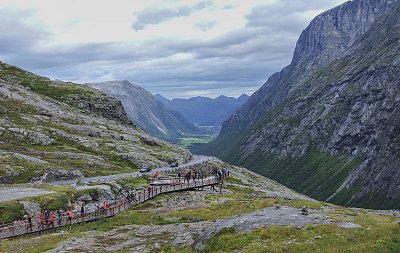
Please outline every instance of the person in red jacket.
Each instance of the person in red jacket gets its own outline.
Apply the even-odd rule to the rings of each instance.
[[[44,221],[44,217],[43,213],[40,213],[39,219],[41,227],[43,228],[45,222]]]
[[[68,209],[67,214],[67,216],[69,224],[73,223],[72,222],[72,213],[71,209]]]
[[[54,229],[54,218],[53,213],[51,210],[49,217],[49,226],[52,226]]]
[[[106,200],[104,200],[102,205],[102,209],[103,209],[105,215],[107,213],[106,208],[107,210],[107,205]]]

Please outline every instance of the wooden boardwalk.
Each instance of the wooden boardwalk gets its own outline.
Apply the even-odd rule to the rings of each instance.
[[[111,217],[126,210],[126,209],[144,202],[160,194],[173,192],[202,187],[215,185],[220,183],[220,180],[216,177],[209,177],[204,179],[190,180],[189,183],[181,181],[175,182],[170,185],[153,185],[146,190],[138,191],[134,193],[135,198],[131,200],[126,199],[126,197],[118,200],[112,204],[110,204],[106,210],[99,210],[92,212],[85,213],[84,216],[78,215],[72,217],[72,225],[84,222],[93,221],[102,218]],[[67,217],[63,215],[61,225],[57,224],[58,220],[55,217],[54,224],[54,228],[52,227],[41,226],[39,222],[32,217],[32,223],[33,227],[32,230],[26,228],[29,226],[27,220],[12,222],[14,223],[5,224],[0,227],[0,239],[9,238],[30,234],[40,233],[45,231],[59,228],[70,225],[67,221]]]

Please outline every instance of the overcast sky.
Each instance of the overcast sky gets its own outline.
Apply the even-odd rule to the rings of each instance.
[[[316,15],[346,1],[342,0],[228,0],[201,1],[179,0],[39,0],[0,0],[0,60],[50,78],[81,83],[114,80],[126,80],[138,84],[154,93],[160,93],[168,98],[197,96],[198,95],[214,97],[220,95],[238,96],[243,93],[250,94],[262,86],[270,75],[290,63],[296,41],[302,31]]]

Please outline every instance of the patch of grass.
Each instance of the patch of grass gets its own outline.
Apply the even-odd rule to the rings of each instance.
[[[142,186],[147,185],[147,183],[148,175],[143,175],[139,177],[126,177],[118,179],[117,182],[120,185],[124,188],[128,188],[133,189],[137,188],[138,186]]]
[[[73,236],[67,233],[63,238],[57,234],[49,234],[44,236],[36,237],[30,236],[13,239],[5,239],[1,241],[0,246],[0,252],[4,252],[23,253],[27,252],[34,253],[38,253],[46,251],[55,248],[57,244]]]
[[[211,239],[205,246],[205,252],[231,252],[237,250],[241,252],[330,252],[334,253],[345,252],[399,252],[400,248],[400,227],[395,224],[383,223],[375,224],[373,228],[347,229],[340,228],[335,225],[327,225],[309,226],[304,230],[283,226],[270,226],[266,228],[259,229],[249,233],[236,233],[234,229],[227,229],[223,230]]]
[[[24,215],[24,210],[22,205],[12,202],[2,202],[4,203],[0,203],[0,223],[8,223],[13,221],[22,219]]]
[[[234,215],[248,213],[262,208],[269,207],[274,205],[275,201],[274,199],[255,199],[250,201],[242,200],[228,200],[224,203],[216,204],[199,208],[193,208],[175,211],[171,213],[166,214],[167,217],[180,218],[182,222],[195,222],[205,220],[223,219]]]
[[[279,182],[290,188],[319,200],[325,200],[334,193],[353,168],[359,165],[361,161],[352,158],[344,155],[340,156],[332,156],[318,151],[314,148],[310,148],[304,157],[294,158],[274,156],[269,156],[260,151],[255,151],[242,162],[256,172]]]
[[[231,176],[232,177],[227,178],[225,181],[225,182],[233,184],[241,185],[245,186],[249,186],[249,185],[244,183],[239,179],[235,178]]]

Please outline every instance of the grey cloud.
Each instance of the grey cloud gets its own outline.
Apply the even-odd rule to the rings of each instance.
[[[209,30],[215,26],[216,24],[216,22],[212,21],[208,22],[196,23],[198,24],[194,25],[203,31],[205,31]]]
[[[164,9],[148,8],[137,14],[136,21],[132,24],[132,28],[138,31],[143,29],[149,25],[153,25],[161,23],[173,18],[178,17],[189,16],[193,12],[201,10],[213,5],[213,1],[203,1],[198,3],[191,7],[185,7],[187,6],[171,9],[173,8]]]
[[[28,25],[23,21],[28,18],[33,14],[29,11],[20,11],[18,12],[10,10],[4,9],[0,11],[0,54],[8,54],[19,50],[23,50],[27,48],[30,48],[49,38],[50,34],[42,29]]]
[[[58,46],[41,50],[34,47],[48,36],[46,32],[27,26],[20,22],[22,18],[17,15],[9,16],[9,24],[19,23],[19,29],[26,34],[13,37],[12,46],[11,41],[4,43],[0,38],[0,54],[1,60],[27,69],[36,73],[53,78],[84,83],[94,81],[105,81],[109,79],[125,79],[138,84],[153,92],[173,97],[189,96],[188,94],[211,92],[219,93],[223,92],[227,95],[240,94],[240,90],[247,91],[260,87],[271,74],[279,70],[290,62],[295,45],[296,40],[309,21],[302,13],[316,9],[325,9],[335,4],[333,0],[327,1],[323,4],[318,1],[312,1],[308,7],[303,1],[295,0],[280,0],[283,2],[268,6],[257,6],[247,17],[248,22],[245,28],[221,35],[214,39],[208,40],[176,40],[178,39],[148,41],[142,44],[118,43],[98,43],[70,46]],[[183,59],[171,57],[179,53],[185,53],[193,56],[188,59]],[[0,23],[0,37],[10,33],[6,30],[6,26]],[[40,33],[39,39],[33,36]],[[7,20],[3,16],[0,20]]]

